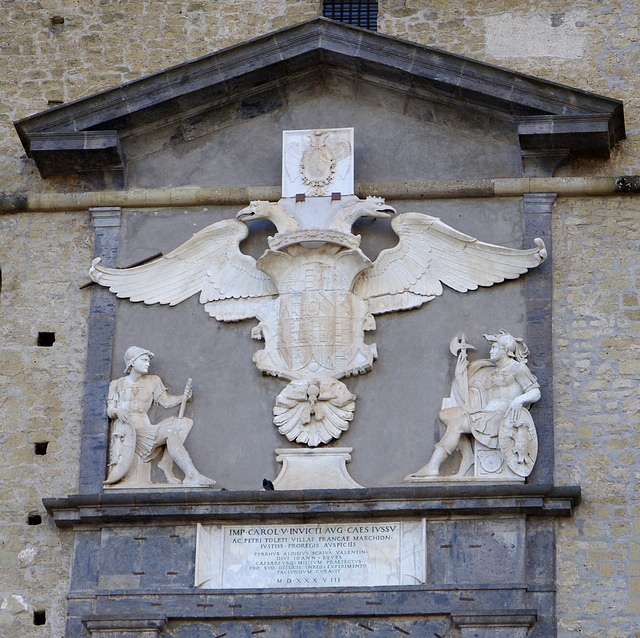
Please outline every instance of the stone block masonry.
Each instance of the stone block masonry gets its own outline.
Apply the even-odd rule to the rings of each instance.
[[[640,272],[640,201],[588,199],[588,207],[581,201],[560,200],[554,218],[555,273],[554,310],[556,480],[582,486],[583,502],[572,520],[559,522],[557,569],[559,635],[628,637],[636,635],[640,610],[640,592],[637,578],[640,571],[639,512],[640,426],[639,422],[640,338],[638,287]]]
[[[63,636],[73,534],[56,530],[42,507],[42,495],[75,492],[77,488],[80,420],[81,416],[89,291],[79,291],[78,284],[84,281],[87,260],[92,256],[92,237],[87,214],[60,214],[47,215],[0,216],[0,268],[2,272],[0,299],[0,508],[0,636]],[[38,345],[39,333],[49,333],[50,338]],[[43,619],[37,612],[44,612],[44,627],[33,623]]]

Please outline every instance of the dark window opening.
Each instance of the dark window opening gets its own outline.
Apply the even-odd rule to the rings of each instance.
[[[371,30],[377,30],[377,25],[378,5],[377,0],[357,0],[345,2],[323,0],[323,16],[332,19],[350,24]]]
[[[28,525],[40,525],[42,522],[42,516],[36,513],[32,513],[28,515]]]
[[[46,611],[44,610],[35,610],[33,613],[33,624],[36,625],[44,625],[46,622]]]
[[[37,345],[43,347],[50,347],[54,344],[55,340],[55,333],[51,332],[38,332]]]
[[[47,453],[48,442],[36,442],[34,445],[34,451],[36,455],[46,455]]]

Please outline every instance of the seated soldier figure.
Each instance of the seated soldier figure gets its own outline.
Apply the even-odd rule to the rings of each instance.
[[[427,477],[439,475],[441,465],[455,450],[460,445],[462,460],[458,475],[465,475],[473,463],[473,454],[470,440],[465,435],[469,435],[491,449],[499,449],[499,429],[504,422],[515,423],[520,419],[522,410],[539,400],[541,396],[538,381],[526,365],[528,349],[524,343],[502,329],[497,335],[483,335],[491,345],[489,360],[478,360],[468,364],[466,347],[459,352],[451,395],[443,401],[443,408],[439,413],[439,419],[446,427],[446,432],[437,444],[429,462],[411,477]]]
[[[193,425],[193,420],[181,416],[168,418],[155,425],[150,422],[148,413],[154,402],[165,408],[172,408],[191,398],[192,392],[190,383],[186,386],[184,396],[169,395],[159,376],[147,374],[153,353],[139,346],[131,346],[124,354],[126,376],[110,382],[106,414],[112,419],[109,458],[109,470],[105,485],[112,485],[121,481],[123,485],[135,486],[134,469],[140,462],[148,463],[162,452],[162,457],[158,464],[164,473],[169,483],[192,487],[203,487],[212,485],[216,482],[204,476],[197,471],[183,444]],[[173,473],[174,461],[186,475],[181,482]]]

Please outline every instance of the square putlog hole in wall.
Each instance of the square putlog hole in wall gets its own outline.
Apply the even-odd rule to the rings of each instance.
[[[33,512],[28,515],[27,521],[28,525],[32,526],[33,525],[40,525],[42,522],[42,518],[40,514]]]
[[[44,347],[51,347],[55,342],[55,332],[38,332],[37,342],[37,346]]]
[[[48,441],[44,441],[46,442],[38,442],[34,443],[34,451],[36,455],[47,455]]]
[[[44,625],[46,622],[46,611],[44,610],[34,610],[33,615],[33,624],[36,625]]]

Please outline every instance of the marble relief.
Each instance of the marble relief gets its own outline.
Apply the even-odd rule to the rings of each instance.
[[[469,362],[467,352],[476,348],[466,343],[463,335],[451,341],[451,352],[458,357],[450,395],[443,400],[439,418],[446,429],[427,464],[417,472],[406,477],[406,482],[420,482],[445,478],[440,476],[441,464],[458,448],[463,456],[455,478],[464,479],[468,477],[492,480],[523,480],[531,473],[537,457],[538,446],[536,429],[528,408],[541,398],[540,385],[527,366],[529,351],[524,341],[502,330],[494,335],[483,335],[491,345],[489,358]]]
[[[354,414],[356,398],[341,379],[369,372],[378,354],[375,343],[365,343],[364,332],[376,330],[375,315],[418,307],[442,295],[445,285],[461,293],[515,278],[540,264],[547,257],[543,241],[536,238],[535,247],[522,250],[484,243],[451,227],[435,217],[413,212],[398,214],[379,197],[358,198],[353,194],[353,177],[343,171],[346,162],[353,166],[353,135],[339,130],[307,131],[285,138],[283,182],[304,190],[295,197],[283,197],[278,203],[258,201],[237,212],[236,219],[223,220],[205,228],[170,253],[142,265],[125,269],[105,268],[96,258],[89,273],[94,282],[135,303],[176,305],[196,294],[208,315],[222,322],[258,319],[251,333],[255,339],[264,341],[264,348],[254,354],[254,361],[262,373],[282,378],[289,383],[274,401],[273,420],[280,433],[292,441],[312,447],[337,439],[348,429]],[[352,232],[352,224],[361,217],[386,218],[393,216],[391,225],[399,240],[396,246],[382,251],[373,262],[360,248],[360,237]],[[258,260],[241,252],[240,243],[249,234],[248,223],[258,218],[273,221],[277,231],[269,240],[269,247]],[[349,182],[336,193],[334,178],[344,174]]]

